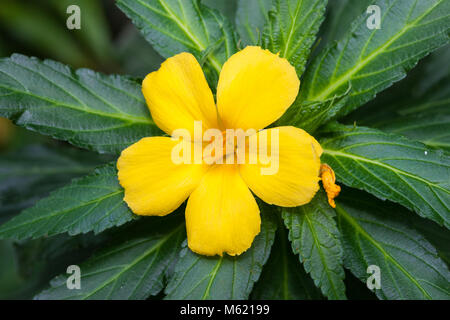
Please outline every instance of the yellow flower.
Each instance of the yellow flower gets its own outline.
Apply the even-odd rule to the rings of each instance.
[[[194,136],[194,121],[202,121],[203,129],[217,128],[223,132],[227,129],[256,129],[258,136],[264,131],[278,130],[279,138],[278,152],[279,164],[278,171],[271,175],[261,175],[261,168],[267,165],[263,162],[236,164],[174,163],[171,158],[172,150],[179,142],[167,137],[154,137],[144,138],[123,151],[117,163],[119,180],[125,191],[124,200],[135,214],[163,216],[173,212],[188,198],[185,215],[189,249],[195,252],[206,255],[224,254],[237,255],[247,250],[260,230],[260,215],[258,205],[252,193],[267,203],[285,207],[296,207],[310,202],[319,188],[322,148],[316,140],[303,130],[289,126],[262,130],[281,117],[297,96],[300,83],[294,67],[285,59],[259,47],[249,46],[234,55],[224,64],[219,78],[217,90],[217,105],[198,62],[190,53],[182,53],[168,59],[163,63],[158,71],[151,73],[144,79],[142,90],[154,121],[158,126],[170,136],[175,129],[185,128]],[[194,149],[197,142],[184,140],[185,144]]]

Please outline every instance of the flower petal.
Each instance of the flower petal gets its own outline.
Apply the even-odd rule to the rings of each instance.
[[[220,76],[217,91],[217,103],[220,117],[225,128],[243,129],[245,130],[250,128],[258,130],[266,127],[280,118],[287,109],[294,101],[298,93],[300,83],[294,67],[286,60],[266,50],[253,46],[249,46],[230,57],[223,67]]]
[[[193,131],[194,121],[202,121],[203,129],[214,128],[218,128],[217,119],[217,112],[212,93],[208,85],[202,70],[199,64],[193,55],[188,53],[181,53],[170,58],[163,62],[159,70],[148,74],[144,80],[142,86],[142,90],[150,110],[153,119],[160,129],[171,135],[174,130],[183,128],[188,129],[193,137]]]
[[[254,238],[260,231],[260,219],[259,210],[256,201],[248,188],[240,177],[238,165],[214,165],[207,172],[196,190],[190,196],[186,210],[186,223],[189,248],[194,252],[205,255],[221,255],[225,252],[231,255],[238,255],[250,248]]]
[[[124,200],[135,214],[142,215],[151,215],[162,216],[168,214],[178,208],[187,198],[197,186],[207,169],[207,165],[193,164],[175,164],[171,156],[173,148],[179,143],[184,143],[187,148],[193,148],[193,143],[182,141],[184,142],[175,141],[167,137],[152,137],[148,138],[144,138],[123,151],[117,162],[118,174],[119,182],[125,190],[125,195]]]
[[[302,205],[308,203],[319,189],[320,156],[322,153],[322,149],[318,142],[305,131],[294,127],[277,127],[271,129],[263,130],[257,133],[258,142],[262,134],[267,134],[268,147],[270,163],[264,164],[259,153],[257,156],[258,160],[256,164],[244,164],[240,165],[240,172],[243,179],[249,187],[259,198],[268,203],[286,207],[292,207]],[[275,130],[278,130],[278,148],[276,145],[275,135]],[[262,174],[262,169],[266,170],[265,174]],[[278,161],[278,167],[275,165]]]

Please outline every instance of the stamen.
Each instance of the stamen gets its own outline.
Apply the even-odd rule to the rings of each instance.
[[[237,140],[236,137],[232,137],[234,138],[234,142],[227,139],[226,130],[222,131],[222,153],[215,154],[216,149],[213,150],[213,154],[209,157],[207,156],[203,156],[203,160],[207,159],[210,163],[226,163],[227,158],[232,156],[236,157],[237,143],[236,144]],[[227,153],[227,146],[231,146],[233,150],[232,150]],[[223,162],[218,162],[221,158]],[[233,163],[235,163],[237,159],[235,159]]]
[[[336,185],[335,182],[336,181],[334,172],[330,166],[326,164],[322,164],[320,170],[320,174],[322,181],[323,186],[327,194],[328,200],[329,205],[334,208],[336,207],[335,201],[334,200],[339,194],[341,190],[340,186]]]

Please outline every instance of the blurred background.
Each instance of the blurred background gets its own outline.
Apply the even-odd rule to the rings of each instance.
[[[115,5],[114,0],[0,0],[0,57],[7,57],[14,53],[20,53],[30,56],[35,56],[41,59],[53,59],[69,65],[74,68],[88,68],[107,73],[127,74],[139,78],[158,68],[162,59],[144,39],[128,19]],[[0,148],[4,149],[11,144],[11,139],[15,143],[24,137],[22,132],[13,126],[6,120],[0,118]],[[66,21],[69,16],[66,12],[68,5],[77,4],[81,10],[81,30],[69,30],[66,26]],[[203,0],[205,4],[221,11],[232,19],[236,8],[236,0]]]
[[[127,74],[140,79],[157,68],[163,60],[144,39],[139,32],[115,5],[114,0],[0,0],[0,58],[7,57],[14,53],[19,53],[40,58],[57,60],[74,68],[88,68],[107,73]],[[14,126],[9,120],[0,118],[0,224],[9,219],[59,187],[69,183],[71,179],[88,174],[98,165],[113,160],[111,156],[97,154],[75,148],[68,144]],[[29,299],[47,286],[51,278],[65,271],[67,265],[80,262],[86,258],[110,236],[107,231],[97,237],[90,234],[71,237],[64,235],[55,237],[17,242],[0,240],[0,299]],[[433,81],[423,81],[423,74],[430,75],[429,79],[448,78],[449,70],[441,65],[447,64],[450,53],[449,45],[424,60],[402,81],[385,91],[374,100],[348,117],[349,123],[378,117],[399,107],[394,103],[401,97],[403,102],[415,99],[414,95],[427,90],[433,85]],[[321,28],[318,41],[312,54],[317,54],[326,44],[338,39],[348,30],[354,18],[365,10],[368,0],[330,0],[326,19]],[[237,0],[202,0],[204,4],[219,10],[234,23]],[[67,6],[77,4],[81,10],[81,30],[69,30],[66,26]],[[347,272],[346,281],[359,288],[350,299],[370,298],[362,283]]]

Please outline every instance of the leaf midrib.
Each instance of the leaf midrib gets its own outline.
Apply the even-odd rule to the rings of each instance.
[[[301,1],[298,1],[296,9],[294,13],[294,18],[291,24],[290,29],[287,40],[285,44],[284,52],[283,53],[282,57],[285,58],[286,58],[291,39],[295,29],[296,29],[296,22],[298,17],[298,13],[303,4],[303,0],[299,0]],[[288,2],[287,5],[289,6]]]
[[[390,260],[403,274],[408,277],[411,281],[422,293],[427,299],[431,300],[432,298],[428,293],[408,271],[393,257],[386,251],[384,249],[381,245],[379,245],[377,241],[361,227],[353,217],[349,214],[337,203],[335,210],[355,228],[356,231],[364,237],[372,244],[382,253],[386,260]]]
[[[338,293],[330,274],[330,270],[328,269],[328,265],[323,252],[321,244],[319,243],[317,234],[312,222],[311,221],[308,214],[306,210],[302,210],[304,214],[304,215],[314,239],[314,242],[319,253],[322,264],[324,268],[332,290],[335,298],[337,298],[340,296]]]
[[[114,192],[84,203],[75,207],[72,207],[65,210],[53,212],[52,214],[47,215],[38,217],[38,218],[32,220],[28,220],[25,222],[21,224],[17,225],[13,225],[12,227],[1,230],[0,237],[1,239],[1,234],[3,234],[11,231],[28,225],[33,224],[42,220],[45,220],[53,218],[62,214],[65,214],[74,210],[93,204],[97,204],[105,200],[123,192],[123,190],[119,190]]]
[[[166,5],[162,0],[158,0],[159,3],[169,15],[172,19],[186,35],[197,47],[201,51],[205,51],[206,47],[191,31],[189,27],[181,21],[178,18],[170,8],[170,7]],[[221,70],[220,64],[214,56],[211,53],[208,57],[212,65],[219,74]],[[153,8],[146,3],[140,0],[136,0],[143,6],[151,9]],[[182,3],[179,2],[181,7],[183,7]]]
[[[27,95],[41,100],[49,102],[54,107],[60,106],[68,108],[77,111],[85,113],[99,116],[107,118],[118,119],[124,121],[128,123],[137,123],[148,124],[152,125],[153,121],[148,118],[145,118],[129,116],[123,113],[124,116],[101,112],[91,108],[90,106],[89,109],[79,108],[74,105],[72,105],[58,101],[45,97],[37,95],[28,91],[24,91],[16,89],[11,88],[0,84],[0,88],[4,88],[19,94]]]
[[[210,291],[212,285],[217,275],[219,269],[222,264],[223,260],[223,256],[221,256],[211,273],[209,274],[210,278],[210,280],[209,280],[203,296],[202,295],[202,300],[204,300],[208,298]]]
[[[396,168],[387,164],[379,162],[375,160],[369,159],[364,157],[349,153],[344,153],[337,150],[328,149],[323,147],[323,153],[335,156],[353,159],[353,160],[358,161],[369,163],[382,167],[398,174],[412,178],[421,182],[431,187],[442,190],[446,193],[450,194],[450,191],[435,183],[410,173]]]
[[[153,246],[147,250],[141,255],[134,260],[122,270],[113,277],[104,282],[103,284],[87,295],[82,298],[84,300],[88,299],[91,296],[111,283],[115,281],[124,273],[144,259],[153,252],[160,249],[162,245],[168,241],[172,236],[174,234],[184,225],[182,224],[176,228],[172,231],[163,237]],[[148,241],[153,240],[152,238]]]
[[[374,59],[387,48],[398,39],[411,29],[427,15],[436,7],[442,3],[442,1],[438,1],[435,5],[430,8],[423,14],[410,23],[406,24],[404,28],[398,33],[391,38],[376,50],[374,51],[364,59],[358,61],[358,63],[352,68],[342,75],[334,82],[325,87],[320,94],[312,97],[308,97],[308,101],[321,101],[326,99],[333,92],[340,87],[350,79],[353,75],[359,71]]]

